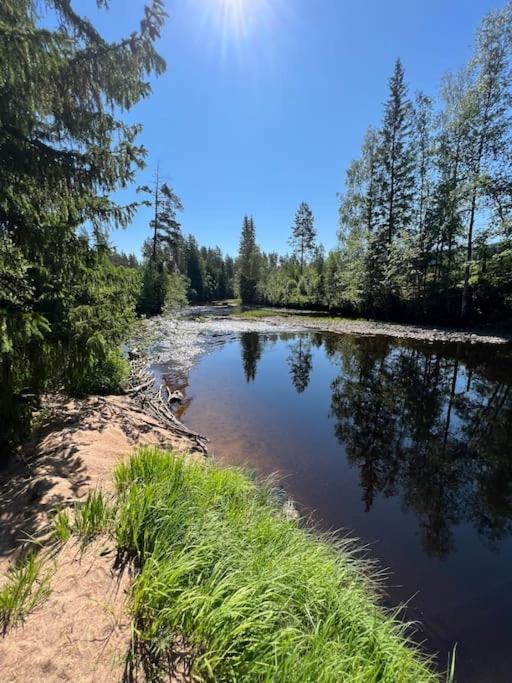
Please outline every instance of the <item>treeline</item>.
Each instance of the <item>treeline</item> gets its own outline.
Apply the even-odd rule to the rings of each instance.
[[[241,275],[253,283],[248,292],[240,291],[244,301],[302,306],[319,306],[355,314],[449,322],[510,319],[512,315],[512,135],[511,101],[512,91],[512,6],[509,2],[503,10],[488,14],[477,34],[472,59],[459,73],[445,77],[438,102],[421,92],[410,98],[401,61],[397,61],[389,83],[389,93],[380,127],[367,129],[359,157],[347,169],[345,190],[340,199],[339,246],[324,258],[321,248],[316,248],[312,214],[306,204],[300,207],[292,234],[293,255],[282,258],[253,249],[252,262],[246,255],[250,240],[242,238],[240,257]]]
[[[140,272],[140,283],[136,306],[137,313],[144,315],[157,315],[190,303],[204,302],[235,297],[235,262],[230,256],[224,257],[219,248],[200,247],[193,235],[183,237],[179,214],[183,209],[182,202],[171,186],[161,179],[158,165],[153,185],[139,187],[138,191],[146,196],[143,204],[150,208],[153,216],[149,223],[151,235],[143,244],[141,264],[133,254],[128,255],[110,248],[110,258],[113,263],[136,269]]]
[[[144,246],[142,260],[137,259],[136,255],[119,252],[113,247],[109,247],[109,258],[114,265],[132,269],[138,278],[138,287],[135,306],[140,315],[158,315],[186,305],[190,303],[195,304],[235,298],[237,294],[235,271],[235,260],[228,255],[224,256],[220,248],[200,246],[193,235],[183,237],[179,234],[171,249],[163,245],[158,246],[154,256],[148,240]]]

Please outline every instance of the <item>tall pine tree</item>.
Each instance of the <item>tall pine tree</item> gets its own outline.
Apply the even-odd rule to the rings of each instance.
[[[380,229],[385,232],[388,244],[391,244],[394,238],[400,231],[409,226],[412,214],[414,191],[414,156],[411,143],[412,123],[412,106],[407,94],[404,71],[401,61],[397,60],[389,84],[389,96],[385,106],[383,125],[380,134],[380,146],[378,160],[379,191],[380,195],[379,217]]]
[[[314,225],[314,219],[313,214],[309,206],[306,202],[302,202],[299,207],[295,216],[290,243],[293,248],[294,252],[299,259],[301,273],[303,272],[305,259],[312,255],[315,249],[316,231]]]
[[[253,218],[245,215],[242,228],[237,266],[238,274],[238,286],[240,299],[243,304],[252,304],[257,302],[257,286],[259,278],[261,257],[256,243],[255,228]]]

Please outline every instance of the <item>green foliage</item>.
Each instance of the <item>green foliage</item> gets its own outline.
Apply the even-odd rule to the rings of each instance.
[[[324,305],[324,281],[323,274],[324,264],[303,265],[295,258],[283,258],[279,267],[268,268],[265,279],[258,286],[261,301],[274,305],[284,305],[298,307]]]
[[[110,498],[100,490],[92,490],[84,501],[77,502],[71,511],[64,509],[57,512],[53,520],[52,529],[52,537],[61,543],[65,543],[74,535],[79,539],[84,547],[98,536],[105,534],[112,531],[115,510]]]
[[[166,262],[162,260],[153,261],[147,258],[143,268],[142,286],[137,305],[137,311],[142,314],[153,316],[161,314],[165,311],[174,310],[184,306],[188,303],[187,292],[189,287],[187,278],[178,272],[170,271]]]
[[[52,531],[52,537],[60,543],[66,543],[71,537],[73,530],[72,525],[68,511],[64,509],[57,512],[53,520]]]
[[[132,587],[131,606],[138,638],[146,652],[150,652],[157,672],[160,657],[164,661],[177,633],[192,649],[192,676],[199,679],[269,681],[425,681],[438,680],[405,636],[405,626],[376,606],[376,588],[365,565],[355,559],[350,542],[316,537],[285,516],[270,489],[251,481],[242,471],[209,463],[188,463],[181,457],[146,447],[115,471],[118,500],[115,534],[120,547],[139,559],[140,571]]]
[[[312,254],[315,248],[316,232],[314,226],[314,218],[308,203],[302,202],[299,207],[296,214],[290,242],[294,250],[294,254],[300,259],[301,272],[303,271],[304,263],[308,256]]]
[[[69,384],[68,388],[71,393],[79,396],[93,394],[113,394],[118,393],[123,384],[128,378],[130,371],[130,366],[128,361],[124,357],[120,349],[116,349],[112,351],[109,351],[105,357],[95,358],[85,367],[81,370],[74,382]]]
[[[178,221],[176,212],[184,210],[181,201],[174,191],[166,182],[160,183],[158,167],[154,187],[142,186],[138,190],[151,196],[153,201],[144,203],[154,208],[154,216],[150,223],[150,227],[153,232],[153,237],[151,243],[151,259],[156,262],[158,254],[165,250],[168,259],[172,260],[171,256],[176,250],[181,237],[181,225]]]
[[[178,272],[169,273],[167,284],[167,288],[164,307],[164,310],[168,312],[182,308],[188,304],[187,292],[189,288],[189,281],[185,276]]]
[[[161,0],[152,0],[144,10],[139,30],[116,42],[107,42],[87,19],[76,14],[68,1],[6,0],[0,4],[0,158],[0,185],[3,189],[0,204],[0,375],[2,379],[2,396],[0,400],[0,440],[10,442],[15,436],[13,413],[23,401],[20,391],[42,392],[50,383],[76,385],[82,374],[111,363],[110,354],[115,350],[134,322],[134,301],[140,285],[135,269],[113,265],[105,233],[112,226],[123,227],[131,220],[137,205],[117,206],[110,197],[115,190],[133,181],[136,169],[143,167],[145,150],[135,142],[141,127],[124,123],[113,113],[129,109],[149,93],[148,76],[161,73],[166,66],[153,47],[166,17]],[[57,15],[54,30],[43,25],[45,10]],[[88,224],[90,236],[78,230]],[[30,411],[22,409],[23,421]]]
[[[339,247],[317,262],[307,264],[308,238],[314,239],[313,218],[306,204],[300,207],[292,239],[293,257],[261,254],[255,243],[254,234],[244,224],[245,241],[258,256],[257,297],[251,284],[240,278],[242,300],[275,305],[335,309],[349,314],[400,319],[409,318],[450,323],[460,320],[478,322],[503,322],[512,320],[512,298],[510,287],[512,157],[508,153],[512,131],[512,2],[501,10],[488,14],[476,36],[474,54],[463,72],[445,79],[439,107],[423,92],[409,100],[403,66],[398,59],[389,82],[389,94],[379,129],[369,128],[363,141],[360,157],[351,163],[346,174],[345,190],[340,199]]]
[[[10,568],[5,584],[0,589],[0,630],[5,634],[8,628],[14,627],[20,624],[28,614],[41,604],[50,594],[50,577],[48,573],[42,574],[42,566],[41,562],[34,553],[30,553],[22,562]]]
[[[245,216],[242,229],[237,267],[238,287],[238,293],[242,304],[252,304],[257,302],[258,298],[258,293],[257,286],[260,275],[261,261],[261,255],[256,243],[255,228],[252,217]]]
[[[486,276],[489,251],[507,253],[510,243],[511,205],[507,198],[512,180],[512,163],[506,151],[512,131],[510,96],[512,91],[511,48],[512,6],[510,2],[504,9],[485,18],[476,39],[474,54],[463,73],[445,79],[442,96],[442,111],[438,117],[433,116],[433,103],[426,95],[418,94],[413,105],[408,99],[402,66],[398,62],[390,84],[390,93],[380,131],[367,135],[359,159],[352,164],[347,174],[347,190],[342,199],[340,214],[341,259],[334,277],[340,285],[338,300],[363,313],[396,317],[409,315],[452,322],[455,317],[477,320],[501,319],[512,314],[506,311],[506,294],[495,279],[491,286]]]
[[[85,501],[76,504],[74,511],[74,520],[71,529],[81,540],[83,544],[88,543],[97,536],[105,533],[111,529],[114,511],[110,502],[106,495],[102,491],[98,490],[89,493]],[[54,527],[56,532],[59,524],[63,520],[57,520],[57,525]]]

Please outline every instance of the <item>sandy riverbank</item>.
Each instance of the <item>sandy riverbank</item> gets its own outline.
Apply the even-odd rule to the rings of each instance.
[[[178,436],[141,411],[133,400],[127,397],[91,397],[84,400],[46,399],[40,419],[42,423],[33,438],[0,474],[0,574],[1,578],[23,552],[29,538],[35,538],[47,546],[49,521],[56,507],[69,505],[84,498],[92,488],[112,489],[112,470],[139,445],[156,444],[186,453],[195,445],[187,438]],[[130,646],[130,620],[126,610],[126,599],[130,578],[115,569],[115,549],[100,542],[95,544],[84,553],[73,543],[52,556],[47,549],[41,551],[48,556],[46,565],[51,575],[52,592],[47,600],[28,617],[23,625],[10,629],[0,641],[0,680],[10,683],[31,683],[35,681],[112,682],[122,680],[126,656]]]

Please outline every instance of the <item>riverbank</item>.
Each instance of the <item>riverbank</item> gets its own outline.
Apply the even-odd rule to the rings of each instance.
[[[36,420],[39,425],[33,439],[2,474],[0,526],[0,569],[3,574],[20,560],[36,539],[42,570],[36,582],[47,578],[51,592],[18,625],[8,624],[0,644],[1,679],[23,683],[35,680],[103,681],[148,680],[162,667],[169,674],[165,680],[191,680],[191,670],[208,679],[211,666],[219,680],[226,674],[260,680],[246,655],[249,647],[271,672],[273,657],[266,657],[279,644],[279,680],[294,680],[296,672],[326,671],[322,680],[329,682],[345,675],[371,681],[377,666],[380,680],[437,681],[422,657],[407,640],[404,625],[378,606],[383,588],[372,579],[367,565],[355,560],[351,542],[337,547],[300,527],[293,507],[279,505],[237,469],[206,467],[203,479],[205,440],[168,415],[163,392],[155,392],[146,359],[135,361],[128,395],[69,400],[62,397],[46,398]],[[226,613],[221,632],[210,626],[222,616],[215,597],[227,587],[213,579],[225,570],[210,564],[211,579],[193,589],[211,602],[208,614],[202,607],[184,632],[180,630],[192,597],[188,580],[178,584],[157,608],[152,590],[144,592],[145,566],[162,571],[168,566],[146,544],[142,550],[136,538],[148,538],[166,522],[166,500],[174,499],[192,513],[189,535],[181,539],[179,553],[187,569],[192,551],[200,564],[213,557],[223,558],[237,572],[228,582],[233,594],[222,599],[237,608]],[[186,490],[172,491],[172,477],[163,477],[160,511],[150,518],[132,519],[124,531],[133,541],[119,542],[120,523],[101,525],[102,516],[117,495],[116,510],[122,502],[113,482],[115,469],[141,446],[158,446],[184,462],[193,464],[190,471],[210,492],[199,506]],[[224,319],[224,325],[209,317],[207,323],[193,310],[182,318],[148,320],[144,336],[169,359],[167,351],[170,346],[178,357],[175,369],[190,367],[198,355],[224,343],[230,335],[256,328],[275,332],[274,324],[264,320]],[[306,563],[295,559],[297,547],[318,560],[309,573],[302,573]],[[175,647],[179,652],[170,675],[162,656]],[[271,615],[266,633],[261,632],[261,604],[267,604]],[[295,603],[279,591],[287,570]],[[175,554],[174,536],[164,535],[158,542]],[[98,501],[90,493],[100,489],[108,502],[89,513]],[[233,502],[233,481],[237,484],[236,500],[241,519],[228,512]],[[81,529],[71,529],[64,520],[81,514]],[[172,628],[167,627],[164,650],[160,625],[172,615]],[[247,556],[247,565],[237,566],[240,560],[255,540],[254,556]],[[284,539],[280,559],[276,559],[276,534]],[[260,530],[261,517],[275,525],[275,529]],[[56,529],[61,540],[71,537],[61,549],[54,542]],[[140,480],[133,491],[138,495],[150,483]],[[191,538],[202,538],[204,545],[194,549]],[[143,641],[132,639],[134,622]],[[318,637],[320,623],[332,626]],[[216,534],[206,524],[214,515]],[[294,630],[296,647],[286,640]],[[254,519],[255,501],[263,505]],[[290,677],[280,675],[292,663]],[[280,633],[283,618],[292,620]],[[145,471],[150,478],[155,461]],[[248,568],[259,567],[257,578]],[[318,594],[331,595],[317,603]],[[307,621],[316,612],[318,623]]]
[[[378,321],[366,319],[356,319],[346,318],[308,311],[301,312],[287,309],[254,308],[242,311],[229,313],[228,308],[226,315],[242,320],[265,321],[280,328],[308,329],[331,332],[341,334],[356,334],[366,336],[386,336],[394,338],[423,341],[480,344],[506,344],[512,342],[512,332],[490,328],[467,328],[447,327],[428,325],[415,325]]]
[[[12,683],[30,683],[34,681],[112,682],[123,680],[126,658],[131,646],[131,624],[127,600],[131,583],[130,572],[116,569],[117,552],[114,544],[101,539],[84,550],[77,543],[70,543],[57,552],[52,539],[52,521],[57,509],[71,509],[98,488],[108,493],[113,491],[112,471],[137,447],[151,444],[172,449],[186,457],[196,448],[193,440],[175,432],[141,410],[136,401],[128,396],[94,396],[81,400],[58,397],[45,397],[36,419],[38,425],[32,438],[0,473],[0,590],[6,586],[9,570],[21,565],[29,552],[35,549],[41,562],[40,574],[33,586],[34,591],[45,577],[51,593],[29,614],[23,615],[19,625],[6,623],[7,615],[1,614],[0,661],[0,679]]]

